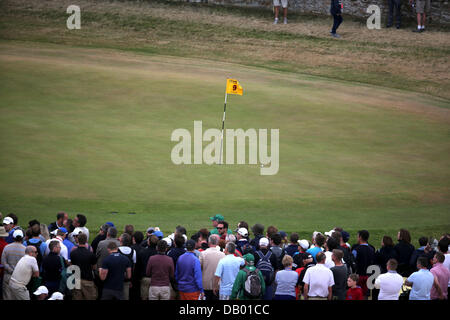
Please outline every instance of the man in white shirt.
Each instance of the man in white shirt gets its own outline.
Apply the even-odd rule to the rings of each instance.
[[[33,246],[27,246],[25,250],[25,254],[19,261],[16,266],[12,275],[9,283],[11,290],[11,300],[30,300],[29,292],[26,286],[27,286],[30,281],[32,277],[39,277],[39,269],[36,258],[37,254],[37,249]]]
[[[56,232],[56,237],[52,239],[50,239],[46,241],[47,247],[45,253],[46,257],[50,252],[49,247],[50,242],[55,241],[59,241],[60,243],[61,248],[60,255],[61,256],[67,261],[70,261],[67,247],[63,244],[64,239],[66,235],[66,233],[60,229],[57,229]]]
[[[335,283],[332,271],[324,265],[326,259],[326,255],[322,252],[318,252],[316,256],[316,260],[317,262],[316,266],[308,268],[305,274],[303,281],[305,283],[304,290],[304,296],[305,300],[332,300],[332,287]]]
[[[398,300],[400,291],[402,287],[403,283],[403,279],[401,275],[399,275],[396,271],[398,263],[395,259],[390,259],[387,263],[387,268],[388,272],[378,276],[375,282],[375,288],[380,289],[379,295],[378,296],[378,300]]]
[[[201,252],[200,256],[200,260],[202,271],[202,281],[203,287],[205,294],[206,300],[218,300],[218,296],[213,294],[215,276],[214,275],[218,264],[221,259],[225,257],[224,253],[220,251],[220,247],[218,245],[220,238],[217,234],[212,234],[209,238],[209,248]]]

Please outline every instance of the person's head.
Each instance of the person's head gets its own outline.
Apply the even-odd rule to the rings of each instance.
[[[228,231],[228,223],[225,221],[220,221],[217,226],[217,229],[219,233],[221,236],[225,234],[226,235]]]
[[[293,260],[293,259],[290,255],[286,254],[283,258],[282,260],[282,264],[284,268],[292,268]]]
[[[167,249],[167,245],[166,241],[162,240],[158,240],[157,243],[156,247],[159,254],[165,254],[165,253]],[[153,236],[154,237],[157,239],[157,237]]]
[[[326,247],[328,251],[333,251],[333,250],[338,248],[339,246],[339,244],[335,238],[331,237],[329,237],[326,241]]]
[[[331,237],[337,242],[338,246],[341,244],[342,240],[342,233],[340,231],[336,231],[336,230],[332,233]]]
[[[159,241],[158,237],[154,235],[150,235],[147,240],[147,243],[150,248],[156,248],[157,246],[158,241]]]
[[[13,238],[14,242],[22,243],[24,238],[24,234],[22,230],[20,229],[16,229],[13,233]]]
[[[384,235],[382,239],[382,246],[385,247],[393,247],[394,245],[393,241],[391,237],[387,235]]]
[[[79,233],[77,237],[77,241],[79,246],[83,246],[87,244],[87,235],[84,233]]]
[[[186,243],[186,250],[190,252],[191,252],[195,251],[195,247],[196,243],[195,241],[190,239]]]
[[[68,219],[68,214],[65,212],[61,211],[57,213],[56,217],[56,221],[59,226],[61,226],[62,225],[64,221]]]
[[[117,229],[114,227],[109,227],[107,233],[107,238],[112,239],[118,238],[117,237]]]
[[[121,246],[123,246],[130,247],[132,244],[132,237],[127,233],[123,233],[120,237],[120,242]]]
[[[41,222],[40,227],[40,233],[43,238],[47,241],[49,238],[50,240],[50,236],[48,228],[46,224],[42,224]]]
[[[59,241],[54,240],[49,243],[49,251],[56,254],[59,254],[61,250],[61,246]]]
[[[398,266],[398,263],[396,259],[389,259],[387,262],[386,267],[388,271],[396,271]]]
[[[420,237],[418,241],[420,246],[423,247],[427,246],[429,242],[429,241],[428,237]]]
[[[428,261],[426,257],[422,256],[417,259],[417,269],[427,269],[428,267]]]
[[[235,235],[231,234],[227,234],[225,238],[225,240],[227,243],[230,242],[236,243],[236,239],[237,240]]]
[[[324,252],[318,252],[316,256],[316,260],[317,264],[324,264],[326,259],[326,256]]]
[[[445,256],[444,254],[440,252],[436,252],[433,258],[433,264],[439,263],[443,263],[445,260]]]
[[[37,249],[35,246],[30,245],[25,248],[25,254],[27,254],[28,255],[36,258],[38,254]],[[51,241],[50,244],[52,243]]]
[[[124,233],[126,233],[130,235],[131,236],[133,235],[134,231],[134,226],[129,224],[127,225],[125,225],[124,229]]]
[[[293,244],[297,244],[299,239],[299,235],[296,233],[292,233],[290,236],[290,242]]]
[[[274,233],[276,234],[272,234],[271,239],[273,247],[274,246],[279,246],[281,244],[282,240],[281,235],[278,233]]]
[[[253,254],[249,253],[248,253],[244,255],[243,258],[245,262],[245,264],[249,266],[253,266],[254,264],[255,259]]]
[[[266,234],[267,238],[271,239],[273,235],[277,233],[278,231],[278,229],[274,226],[269,226],[267,229]]]
[[[237,226],[237,231],[240,228],[246,228],[244,229],[249,230],[249,226],[247,222],[245,221],[240,221]]]
[[[438,243],[438,248],[440,252],[446,254],[448,250],[449,242],[450,242],[448,237],[444,237],[440,239]]]
[[[332,252],[332,260],[335,264],[339,264],[342,260],[344,256],[344,254],[342,250],[338,249],[333,249]]]
[[[180,225],[178,225],[175,230],[175,233],[182,234],[182,235],[186,235],[186,228]]]
[[[351,288],[355,288],[358,282],[359,278],[359,276],[357,274],[353,273],[354,274],[350,274],[347,280],[347,286]]]
[[[35,225],[40,225],[40,222],[38,220],[34,219],[32,221],[31,219],[28,223],[28,225],[30,228]]]
[[[56,235],[62,239],[64,240],[67,234],[67,229],[63,228],[58,228],[60,229],[57,229]]]
[[[18,224],[18,219],[17,215],[14,214],[14,213],[10,213],[6,216],[12,218],[13,220],[14,227],[15,226],[19,225]]]
[[[248,230],[245,228],[239,228],[237,231],[236,236],[237,240],[246,239],[248,238]]]
[[[325,237],[322,233],[318,233],[315,238],[315,245],[318,247],[323,247],[325,243],[326,238]]]
[[[100,228],[99,233],[103,235],[106,235],[108,230],[110,226],[111,225],[104,223],[106,224],[103,224]]]
[[[218,214],[214,215],[216,216],[210,217],[210,219],[212,222],[213,227],[216,228],[219,222],[224,221],[224,217],[222,215]]]
[[[142,242],[144,238],[144,234],[140,231],[135,231],[132,236],[132,243],[134,244],[138,244],[142,243]]]
[[[39,237],[41,233],[41,231],[40,224],[35,224],[30,227],[31,235],[32,238],[39,238]]]
[[[73,219],[73,223],[74,227],[85,227],[85,226],[87,222],[87,217],[82,214],[77,214],[75,218]]]
[[[303,239],[298,241],[298,248],[300,252],[306,252],[306,250],[308,250],[310,246],[309,242],[305,239]]]
[[[369,232],[366,230],[361,230],[359,231],[358,232],[358,241],[360,244],[363,243],[367,243],[369,239]]]
[[[259,245],[260,249],[268,249],[269,247],[269,240],[265,237],[261,237],[259,241]]]
[[[399,241],[403,241],[407,243],[411,243],[411,237],[409,231],[405,229],[400,229],[397,236],[398,240]]]
[[[39,286],[37,290],[33,292],[33,293],[36,298],[36,300],[45,300],[48,296],[49,291],[48,290],[45,286]]]
[[[253,234],[256,236],[262,236],[264,232],[264,226],[261,224],[258,223],[254,225],[251,230],[252,230]]]
[[[3,220],[3,225],[6,231],[7,232],[11,231],[14,227],[14,220],[10,217],[5,217]]]
[[[185,243],[185,239],[183,235],[181,234],[176,233],[174,237],[175,246],[178,248],[183,248]]]
[[[217,234],[213,234],[209,236],[208,242],[210,247],[214,247],[218,246],[220,238]]]
[[[110,254],[118,251],[118,247],[115,241],[110,241],[107,246],[107,249]]]
[[[73,220],[71,219],[65,219],[63,223],[63,227],[70,231],[71,229],[72,231],[75,227],[73,225]]]
[[[236,249],[236,245],[234,243],[230,242],[226,244],[225,249],[225,253],[228,254],[234,254]]]

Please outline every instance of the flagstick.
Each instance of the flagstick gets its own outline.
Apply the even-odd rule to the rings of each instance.
[[[220,157],[219,164],[222,164],[222,156],[223,142],[224,126],[226,114],[227,95],[227,92],[225,93],[224,110],[222,126],[221,138],[220,153]]]

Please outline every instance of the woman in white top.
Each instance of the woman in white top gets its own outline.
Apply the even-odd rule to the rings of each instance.
[[[276,287],[275,295],[274,300],[296,300],[296,287],[298,283],[298,276],[297,272],[293,271],[292,268],[293,260],[291,256],[285,255],[282,261],[283,266],[285,269],[276,273],[275,281]]]

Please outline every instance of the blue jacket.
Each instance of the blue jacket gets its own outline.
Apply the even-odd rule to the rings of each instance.
[[[178,288],[180,292],[188,293],[195,292],[203,292],[202,281],[202,276],[201,265],[199,260],[193,252],[187,252],[179,257],[176,265],[175,276],[176,281],[178,284]]]

